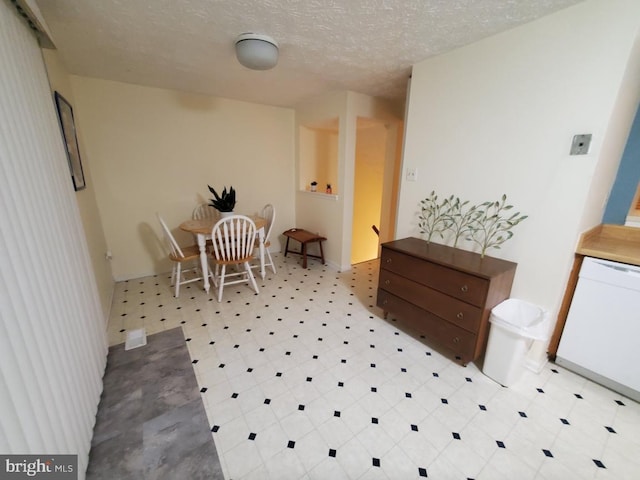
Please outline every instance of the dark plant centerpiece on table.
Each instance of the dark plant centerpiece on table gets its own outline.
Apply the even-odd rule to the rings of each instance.
[[[213,197],[210,201],[209,205],[215,208],[221,213],[229,213],[233,212],[236,202],[236,193],[232,185],[228,191],[227,190],[226,185],[220,195],[216,191],[215,189],[208,185],[208,190],[212,193]]]

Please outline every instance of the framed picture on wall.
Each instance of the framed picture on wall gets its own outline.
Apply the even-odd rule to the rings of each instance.
[[[71,175],[75,191],[83,190],[86,186],[79,150],[72,108],[68,101],[56,91],[54,95],[58,114],[61,127]]]

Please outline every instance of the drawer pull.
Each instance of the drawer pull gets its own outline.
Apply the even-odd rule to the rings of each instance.
[[[392,263],[392,259],[391,258],[387,258],[386,261],[387,264]]]
[[[462,319],[464,318],[464,314],[461,312],[459,312],[456,316],[457,318],[461,320]]]
[[[466,285],[464,285],[460,288],[461,292],[466,293],[468,290],[468,286]]]
[[[458,344],[460,341],[459,337],[454,337],[453,339],[453,343],[456,344]]]
[[[385,285],[389,285],[391,283],[389,279],[388,279],[384,281]]]

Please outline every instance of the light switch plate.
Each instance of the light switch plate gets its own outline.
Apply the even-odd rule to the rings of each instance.
[[[570,152],[570,155],[584,155],[588,154],[590,146],[592,135],[590,134],[580,134],[574,136],[573,139]]]
[[[406,175],[406,180],[411,182],[415,182],[417,179],[417,168],[413,167],[409,167],[411,168],[407,168]]]

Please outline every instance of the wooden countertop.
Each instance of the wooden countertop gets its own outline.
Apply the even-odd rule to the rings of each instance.
[[[640,228],[619,225],[601,224],[594,228],[583,233],[581,237],[577,248],[576,253],[581,255],[615,261],[640,266]]]

